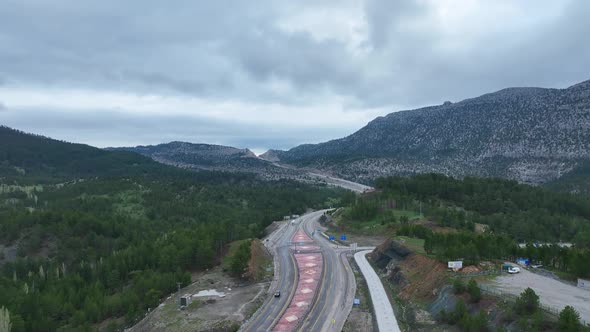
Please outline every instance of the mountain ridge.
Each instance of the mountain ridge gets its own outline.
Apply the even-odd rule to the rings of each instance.
[[[532,184],[541,184],[553,181],[570,172],[590,158],[590,79],[564,89],[526,88],[509,88],[456,102],[396,112],[375,119],[351,135],[319,144],[304,144],[286,151],[271,150],[259,157],[264,158],[272,156],[274,160],[282,163],[319,169],[347,179],[363,182],[372,182],[376,177],[391,175],[406,175],[435,172],[458,177],[470,176],[502,177]]]

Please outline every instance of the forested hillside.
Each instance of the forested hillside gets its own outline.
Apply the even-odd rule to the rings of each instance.
[[[160,164],[130,152],[107,152],[87,146],[71,144],[23,134],[3,128],[3,133],[16,140],[14,146],[10,140],[1,147],[4,168],[0,182],[0,307],[5,306],[10,312],[14,331],[79,331],[92,330],[100,324],[112,330],[128,325],[177,288],[177,283],[184,285],[190,282],[190,271],[201,270],[219,263],[229,243],[236,240],[257,237],[268,224],[286,214],[302,213],[308,208],[319,208],[333,204],[342,195],[340,191],[323,187],[314,187],[291,181],[259,181],[252,175],[186,171]],[[26,170],[10,173],[15,167]],[[107,164],[94,163],[100,159]]]
[[[171,171],[160,167],[160,165],[149,158],[127,151],[107,151],[86,145],[68,143],[41,136],[24,133],[4,126],[0,126],[0,178],[4,183],[17,179],[20,183],[24,182],[35,183],[95,176],[116,176]]]
[[[477,264],[481,260],[506,260],[521,256],[528,257],[549,267],[580,277],[590,277],[590,267],[587,263],[590,258],[590,201],[587,197],[555,192],[540,188],[500,179],[467,178],[460,180],[436,174],[425,174],[409,178],[399,177],[380,178],[376,182],[377,191],[366,195],[350,204],[343,214],[343,225],[357,229],[367,224],[379,234],[402,235],[424,240],[423,250],[444,262],[461,258],[468,264]],[[569,245],[557,245],[565,242]]]
[[[442,204],[447,207],[447,215],[441,214],[441,223],[445,226],[462,226],[466,222],[487,224],[493,232],[509,234],[517,240],[538,241],[571,241],[584,234],[585,231],[590,231],[590,199],[584,196],[553,192],[542,188],[519,184],[514,181],[498,179],[467,178],[460,180],[436,174],[426,174],[408,178],[398,177],[382,178],[377,180],[376,187],[383,191],[384,196],[402,197],[407,200],[419,200],[424,202],[424,209],[430,209],[434,212]],[[459,209],[449,209],[454,207]]]

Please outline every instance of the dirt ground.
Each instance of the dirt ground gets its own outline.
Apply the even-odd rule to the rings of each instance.
[[[586,321],[586,323],[590,323],[590,291],[547,277],[534,273],[522,268],[520,273],[512,275],[508,274],[504,274],[491,281],[490,286],[497,290],[518,296],[528,287],[532,288],[539,296],[541,304],[561,311],[566,305],[570,305],[576,309],[580,314],[580,318]]]
[[[233,327],[237,327],[257,309],[264,299],[269,285],[267,282],[241,285],[239,281],[228,276],[222,272],[219,266],[201,275],[195,283],[182,289],[179,293],[175,293],[128,331],[134,332],[153,331],[229,331]],[[204,290],[215,290],[225,294],[225,297],[213,296],[193,298],[193,303],[183,310],[179,310],[179,294],[195,294]]]
[[[446,274],[445,276],[446,267],[441,263],[435,260],[419,254],[411,254],[399,264],[400,270],[404,277],[409,283],[402,288],[399,295],[403,300],[425,300],[430,301],[434,299],[445,284]]]
[[[365,310],[357,308],[353,308],[350,313],[344,326],[342,332],[371,332],[375,331],[373,324],[373,318],[370,310]]]
[[[351,266],[355,275],[355,280],[357,285],[356,289],[355,298],[359,298],[361,305],[354,305],[350,313],[342,330],[344,332],[372,332],[377,330],[377,326],[374,326],[374,321],[370,303],[370,297],[366,283],[356,264],[352,258],[351,261]]]

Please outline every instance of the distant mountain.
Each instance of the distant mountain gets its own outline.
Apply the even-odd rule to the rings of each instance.
[[[184,168],[200,169],[222,171],[255,173],[267,178],[279,178],[301,176],[299,171],[277,167],[270,162],[259,158],[251,150],[218,145],[202,144],[196,144],[184,142],[172,142],[164,144],[132,147],[110,148],[108,150],[119,151],[131,151],[141,154],[161,163]]]
[[[302,145],[287,151],[271,150],[260,157],[287,164],[309,167],[329,172],[337,176],[363,182],[370,182],[376,177],[390,175],[409,175],[419,173],[434,172],[458,177],[469,176],[499,177],[513,179],[526,183],[539,184],[554,181],[571,172],[577,170],[590,160],[590,81],[586,81],[565,89],[523,88],[511,88],[455,103],[447,102],[443,104],[409,111],[396,112],[376,119],[355,133],[347,137],[323,143]],[[582,169],[575,174],[585,174]]]
[[[7,180],[13,179],[37,181],[53,178],[64,179],[86,177],[142,174],[149,171],[158,171],[162,166],[148,158],[135,153],[124,151],[108,151],[82,144],[75,144],[56,140],[41,136],[29,134],[0,125],[0,175],[0,179]]]

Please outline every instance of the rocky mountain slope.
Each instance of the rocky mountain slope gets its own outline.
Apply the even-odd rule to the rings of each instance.
[[[376,177],[388,175],[409,175],[418,173],[433,172],[459,177],[468,176],[502,177],[533,184],[540,184],[555,180],[582,167],[590,158],[590,81],[586,81],[565,89],[523,88],[511,88],[455,103],[447,102],[443,104],[409,111],[396,112],[376,119],[352,135],[324,143],[298,146],[288,151],[271,150],[261,157],[293,165],[310,167],[330,172],[340,177],[363,182],[369,182]]]
[[[121,150],[132,151],[149,157],[161,163],[187,168],[215,169],[220,168],[226,169],[259,166],[265,167],[269,162],[257,158],[255,154],[249,150],[217,145],[201,144],[196,144],[184,142],[171,142],[164,144],[143,146],[114,148],[108,148],[108,150]]]

